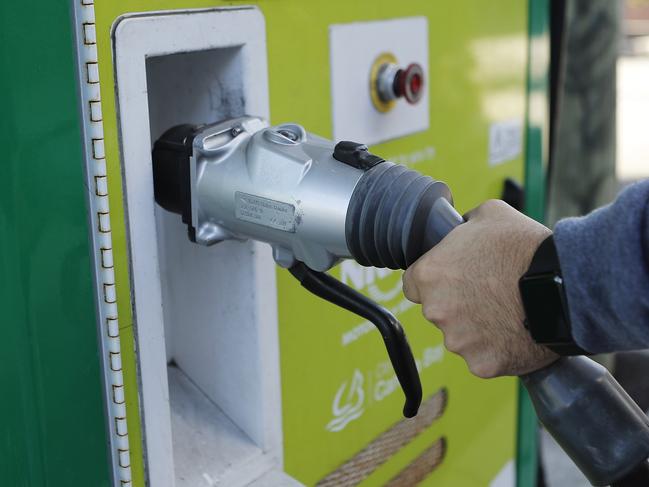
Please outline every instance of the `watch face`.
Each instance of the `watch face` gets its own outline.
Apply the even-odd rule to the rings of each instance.
[[[572,343],[572,337],[566,315],[567,310],[565,306],[563,284],[561,277],[555,274],[541,274],[543,275],[527,276],[521,279],[520,288],[528,325],[531,335],[536,342],[546,344],[553,344]]]

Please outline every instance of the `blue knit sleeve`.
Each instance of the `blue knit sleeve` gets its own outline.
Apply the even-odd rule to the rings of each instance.
[[[649,348],[649,179],[626,188],[611,205],[599,209],[584,217],[564,219],[558,222],[554,231],[554,238],[561,266],[575,342],[581,347],[593,353]]]

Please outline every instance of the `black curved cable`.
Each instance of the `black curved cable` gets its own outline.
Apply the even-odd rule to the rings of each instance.
[[[321,298],[356,314],[372,322],[380,332],[385,344],[391,362],[405,396],[405,404],[403,410],[404,416],[408,418],[413,417],[417,414],[422,398],[422,389],[419,375],[413,355],[401,324],[392,313],[378,304],[326,273],[314,271],[299,261],[288,270],[298,280],[304,288]]]

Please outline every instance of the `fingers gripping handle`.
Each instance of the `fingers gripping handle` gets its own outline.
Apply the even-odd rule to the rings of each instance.
[[[520,377],[528,391],[540,420],[593,485],[608,485],[621,486],[646,485],[649,474],[647,459],[649,455],[649,420],[607,371],[600,365],[585,357],[565,357],[545,368]],[[462,217],[445,198],[438,198],[432,206],[427,221],[422,252],[424,253],[442,240],[450,231],[464,221]]]
[[[528,391],[540,420],[593,485],[612,485],[622,487],[646,484],[649,474],[649,420],[607,371],[600,365],[585,357],[565,357],[545,368],[520,377]],[[422,255],[437,244],[454,228],[465,221],[462,217],[445,198],[439,197],[430,208],[423,241]]]
[[[566,357],[545,368],[520,377],[529,393],[540,420],[593,485],[646,485],[626,482],[638,476],[646,480],[647,471],[646,460],[649,455],[649,420],[604,368],[585,357]],[[465,221],[445,198],[439,198],[431,207],[426,226],[422,254],[438,243],[454,228]]]

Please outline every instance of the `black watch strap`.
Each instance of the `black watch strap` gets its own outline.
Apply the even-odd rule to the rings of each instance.
[[[528,270],[521,279],[519,285],[526,316],[525,325],[535,341],[546,346],[559,355],[583,355],[588,353],[575,343],[572,333],[568,307],[561,272],[560,263],[552,234],[540,244],[531,262]]]
[[[554,242],[553,235],[550,235],[540,244],[533,257],[529,268],[525,274],[525,276],[539,274],[556,274],[561,275],[559,259]]]

